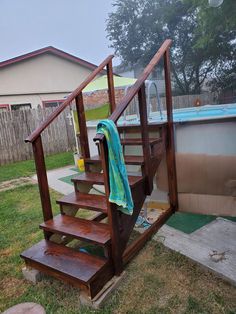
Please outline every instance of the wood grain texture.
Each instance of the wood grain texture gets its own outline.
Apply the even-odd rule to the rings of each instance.
[[[129,138],[125,139],[121,139],[121,144],[124,145],[131,145],[135,146],[144,144],[143,143],[143,140],[138,138]],[[162,139],[160,138],[149,138],[148,143],[147,141],[147,146],[148,144],[150,145],[154,145],[162,141]]]
[[[63,197],[59,200],[56,202],[61,205],[66,205],[73,206],[77,208],[91,209],[92,210],[96,211],[100,211],[107,214],[106,197],[101,195],[88,194],[80,193],[77,194],[74,192],[70,194]]]
[[[57,233],[74,237],[75,238],[95,243],[101,245],[106,245],[110,242],[110,237],[109,228],[107,224],[101,223],[91,220],[87,220],[75,217],[64,215],[58,215],[52,219],[40,224],[40,228],[53,233]]]
[[[80,131],[80,137],[79,135],[80,141],[80,146],[83,158],[89,158],[90,156],[90,152],[88,138],[87,128],[86,123],[85,112],[84,108],[83,97],[82,92],[78,95],[77,95],[75,99],[76,103],[76,108],[78,119]]]
[[[127,156],[127,154],[124,158],[125,164],[132,165],[142,165],[144,164],[144,160],[143,156],[131,156],[133,155]],[[86,158],[84,162],[90,164],[101,163],[101,159],[99,155],[97,155],[90,158]]]
[[[39,187],[41,202],[43,213],[44,221],[51,219],[53,217],[51,204],[49,190],[47,176],[45,163],[43,149],[42,145],[41,136],[39,136],[33,144],[33,148],[35,159],[36,170],[38,179],[38,183]]]
[[[73,181],[71,182],[82,183],[88,183],[93,184],[104,185],[104,176],[102,173],[86,172],[85,173],[75,176],[71,179]],[[129,183],[132,188],[134,187],[138,184],[143,181],[144,178],[141,176],[128,176]]]
[[[22,253],[21,257],[28,260],[33,259],[34,261],[42,264],[49,268],[74,278],[84,283],[87,283],[92,280],[92,279],[101,268],[106,265],[107,261],[106,259],[101,258],[82,252],[76,251],[68,247],[54,243],[50,241],[43,240],[38,243]]]
[[[147,110],[146,97],[145,88],[145,84],[143,84],[140,89],[138,93],[139,107],[140,117],[140,121],[142,141],[142,145],[144,160],[143,175],[145,176],[146,188],[146,194],[149,195],[151,194],[153,187],[153,178],[151,174],[151,152],[150,143],[152,145],[159,142],[157,142],[149,139],[149,135],[147,125],[148,125]]]
[[[166,148],[166,153],[167,171],[168,177],[169,193],[170,205],[174,210],[178,210],[178,200],[177,183],[176,166],[175,153],[174,130],[173,122],[172,101],[171,81],[170,72],[170,60],[169,49],[167,49],[164,55],[164,61],[165,83],[166,92],[167,114],[167,125]]]
[[[76,251],[68,247],[56,244],[50,241],[42,240],[42,241],[22,253],[21,256],[25,261],[27,265],[36,269],[65,282],[67,282],[85,291],[92,298],[99,292],[106,282],[110,280],[114,274],[112,267],[108,261],[104,258],[97,257],[86,253]]]
[[[114,112],[115,108],[116,108],[115,97],[115,93],[114,84],[113,75],[112,60],[110,60],[107,65],[107,72],[108,90],[109,102],[111,110],[111,113]]]

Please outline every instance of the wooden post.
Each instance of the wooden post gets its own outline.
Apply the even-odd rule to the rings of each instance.
[[[78,119],[79,128],[80,132],[80,144],[82,156],[84,158],[90,158],[90,152],[89,147],[87,130],[85,114],[84,107],[82,92],[75,98],[76,102],[76,107]]]
[[[115,91],[114,86],[113,73],[112,64],[112,60],[110,60],[107,65],[107,73],[108,89],[109,101],[110,105],[111,113],[114,112],[116,106],[115,101]]]
[[[104,178],[104,183],[107,203],[107,207],[108,221],[110,230],[111,238],[111,255],[114,267],[115,273],[116,275],[120,275],[122,273],[123,269],[123,265],[121,249],[121,244],[119,232],[119,213],[115,204],[109,202],[110,188],[109,183],[109,179],[108,156],[108,151],[107,144],[105,139],[103,139],[100,143],[101,159]]]
[[[166,151],[168,179],[169,192],[170,204],[174,211],[178,209],[178,198],[177,185],[176,166],[175,155],[174,132],[173,118],[172,107],[172,95],[171,88],[170,65],[170,60],[169,49],[168,47],[164,55],[164,60],[165,82],[166,97],[167,117],[167,124]]]
[[[39,189],[41,201],[43,212],[44,221],[46,221],[52,219],[53,217],[50,198],[48,183],[46,170],[45,163],[43,148],[42,144],[41,135],[39,135],[32,144],[33,146],[33,150],[35,161],[36,169],[38,180]]]
[[[153,183],[152,176],[150,173],[151,158],[150,149],[149,137],[148,130],[147,109],[146,101],[145,84],[144,82],[138,92],[140,119],[141,128],[142,142],[144,161],[144,174],[146,178],[146,191],[148,195],[150,195],[152,191],[153,187]]]

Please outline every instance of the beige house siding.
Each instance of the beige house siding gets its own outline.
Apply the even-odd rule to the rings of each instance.
[[[57,100],[62,99],[72,91],[93,71],[84,66],[49,53],[44,54],[5,67],[0,69],[0,104],[12,104],[31,103],[32,108],[42,105],[42,101],[47,100]]]

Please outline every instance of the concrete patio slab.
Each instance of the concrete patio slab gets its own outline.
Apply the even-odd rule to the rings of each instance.
[[[49,187],[53,189],[62,194],[66,195],[71,193],[75,190],[74,189],[73,185],[71,185],[60,180],[61,178],[66,177],[71,175],[75,175],[78,173],[77,171],[72,169],[74,167],[70,165],[70,166],[65,167],[47,171],[47,174]],[[37,175],[34,175],[32,178],[37,181]]]
[[[234,285],[236,285],[236,244],[235,240],[236,236],[236,223],[223,218],[217,218],[217,219],[199,229],[191,234],[184,233],[166,225],[164,225],[154,237],[154,239],[163,242],[165,246],[186,256],[215,273],[219,276],[225,279]]]

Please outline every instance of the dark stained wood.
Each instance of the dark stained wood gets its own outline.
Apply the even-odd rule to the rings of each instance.
[[[38,136],[40,135],[43,130],[47,128],[60,113],[72,102],[93,79],[99,74],[113,57],[113,55],[110,55],[80,84],[78,88],[73,91],[62,104],[55,109],[41,124],[37,129],[33,131],[29,137],[24,141],[28,142],[32,142],[35,141]]]
[[[113,273],[112,267],[106,259],[85,253],[76,251],[68,247],[54,243],[50,241],[42,240],[42,241],[22,253],[21,257],[25,260],[26,264],[60,280],[68,282],[86,291],[93,297],[94,297],[105,283],[112,277]],[[98,284],[96,278],[99,278],[100,285]]]
[[[175,211],[171,208],[170,208],[164,212],[151,226],[147,229],[135,240],[127,247],[123,255],[123,263],[126,264],[132,259],[145,244],[152,236],[168,219],[173,213]]]
[[[107,245],[110,240],[110,235],[109,228],[107,224],[101,223],[91,220],[87,220],[75,217],[64,215],[58,215],[52,219],[40,224],[40,228],[53,233],[57,233],[74,237],[75,238],[96,243],[100,245]]]
[[[114,111],[116,107],[115,100],[115,93],[113,77],[112,60],[110,60],[107,65],[107,72],[108,90],[109,100],[111,111],[111,112],[115,112]]]
[[[126,156],[128,155],[124,156],[125,163],[129,165],[142,165],[144,164],[144,160],[143,156],[132,156],[134,155]],[[101,163],[101,159],[99,155],[97,155],[90,158],[86,158],[85,160],[85,163],[89,163],[93,164],[97,163]]]
[[[140,124],[135,125],[131,124],[133,125],[128,125],[118,126],[117,128],[120,133],[125,131],[127,133],[134,133],[141,132],[141,128]],[[157,131],[164,126],[167,125],[167,122],[165,121],[161,122],[154,122],[148,124],[147,127],[149,132],[153,131]]]
[[[169,191],[170,205],[174,210],[178,210],[178,200],[177,185],[176,166],[175,155],[174,132],[173,120],[172,105],[172,96],[171,87],[170,68],[170,64],[169,47],[164,54],[164,61],[165,83],[166,94],[167,116],[167,126],[166,149],[166,155],[167,167],[168,179]]]
[[[119,119],[122,114],[134,97],[138,92],[142,85],[148,77],[153,70],[154,68],[161,59],[165,52],[170,46],[172,42],[170,39],[166,39],[160,48],[147,66],[134,84],[129,90],[126,95],[122,99],[120,103],[118,104],[116,109],[110,117],[109,119],[113,120],[115,123]]]
[[[21,257],[25,259],[32,259],[36,262],[40,263],[50,268],[74,278],[84,283],[88,283],[96,274],[107,262],[107,260],[102,258],[96,257],[93,255],[87,254],[83,252],[76,251],[68,247],[51,242],[52,241],[43,240],[38,243],[22,253]]]
[[[90,156],[90,152],[89,147],[87,130],[85,114],[84,107],[82,92],[75,98],[76,102],[76,107],[79,125],[80,133],[80,145],[83,159],[84,158],[89,158]]]
[[[138,217],[143,206],[144,202],[146,198],[146,190],[145,183],[143,183],[143,184],[132,190],[132,196],[134,204],[133,214],[131,215],[120,214],[120,219],[122,228],[120,231],[121,242],[122,254],[128,242]]]
[[[121,139],[121,144],[124,145],[131,145],[135,146],[139,145],[143,145],[143,140],[139,138],[129,138],[125,139]],[[148,145],[154,145],[159,143],[163,140],[160,138],[149,138],[149,140],[147,144]]]
[[[114,267],[114,271],[116,275],[120,275],[123,270],[122,255],[121,248],[119,218],[119,213],[117,209],[117,205],[109,202],[110,189],[109,182],[108,156],[108,150],[106,141],[102,141],[100,144],[100,150],[101,154],[102,166],[104,177],[104,182],[106,197],[107,206],[108,222],[110,230],[111,240],[111,252],[108,252],[108,256],[110,256],[112,260],[112,263]]]
[[[169,48],[172,40],[166,40],[133,86],[123,98],[119,105],[115,108],[115,97],[111,57],[107,58],[67,99],[60,107],[55,110],[27,140],[33,143],[37,171],[39,178],[40,191],[45,221],[40,227],[44,229],[46,240],[53,233],[62,234],[71,239],[75,238],[91,242],[104,247],[106,259],[102,259],[49,241],[43,241],[21,254],[25,260],[26,264],[55,277],[75,285],[83,289],[93,298],[114,274],[119,275],[123,270],[124,266],[142,247],[146,242],[164,223],[178,207],[173,124],[170,73]],[[137,131],[141,133],[141,138],[129,138],[120,140],[123,145],[143,145],[143,156],[125,156],[126,164],[141,165],[143,176],[129,176],[129,183],[132,188],[132,195],[134,203],[134,210],[133,215],[129,216],[118,211],[117,205],[109,202],[110,187],[109,182],[108,150],[106,140],[102,134],[97,134],[94,140],[99,142],[100,156],[90,157],[83,101],[82,90],[106,65],[107,69],[108,90],[112,113],[110,119],[116,122],[134,97],[138,94],[141,126],[124,126],[118,128],[119,132],[132,133]],[[85,160],[86,170],[90,170],[87,165],[95,163],[101,163],[102,173],[87,172],[74,178],[75,192],[63,197],[57,201],[61,208],[68,206],[73,211],[82,208],[98,211],[99,215],[90,220],[86,220],[65,215],[60,215],[52,218],[50,201],[40,133],[70,104],[75,98],[80,128],[80,137],[83,156]],[[166,211],[136,240],[126,248],[130,235],[147,195],[151,193],[153,188],[153,179],[165,149],[167,158],[170,204],[170,208]],[[145,90],[145,81],[156,65],[164,55],[165,74],[168,121],[150,125],[148,123]],[[79,184],[89,185],[96,184],[104,184],[106,196],[80,193],[76,188]],[[160,138],[149,138],[149,131],[160,131]],[[108,223],[99,223],[103,218],[108,218]]]
[[[80,183],[88,183],[93,184],[104,185],[104,176],[102,173],[98,173],[86,172],[82,174],[76,176],[71,179],[73,182]],[[143,181],[144,178],[141,176],[128,176],[129,182],[131,187],[134,187],[142,181]]]
[[[106,201],[106,197],[102,195],[89,194],[79,193],[77,194],[74,192],[70,194],[63,197],[59,200],[56,202],[61,205],[66,205],[73,206],[77,208],[81,208],[88,209],[96,211],[100,211],[106,213],[107,211]]]
[[[147,127],[148,122],[147,113],[146,96],[145,89],[145,85],[144,82],[138,93],[139,106],[140,118],[141,133],[142,139],[142,145],[144,160],[143,175],[144,173],[146,184],[146,194],[150,195],[152,191],[153,187],[153,179],[151,175],[151,159],[150,142],[154,143],[153,142],[149,140],[148,128]],[[162,141],[162,138],[158,140]]]
[[[42,143],[41,136],[39,136],[33,143],[33,150],[35,161],[36,170],[38,179],[39,190],[40,194],[41,201],[43,213],[44,221],[46,221],[52,218],[53,217],[50,198],[48,183],[46,169]]]
[[[94,216],[92,220],[95,221],[99,222],[106,218],[107,216],[107,214],[105,213],[97,213],[95,217]]]

